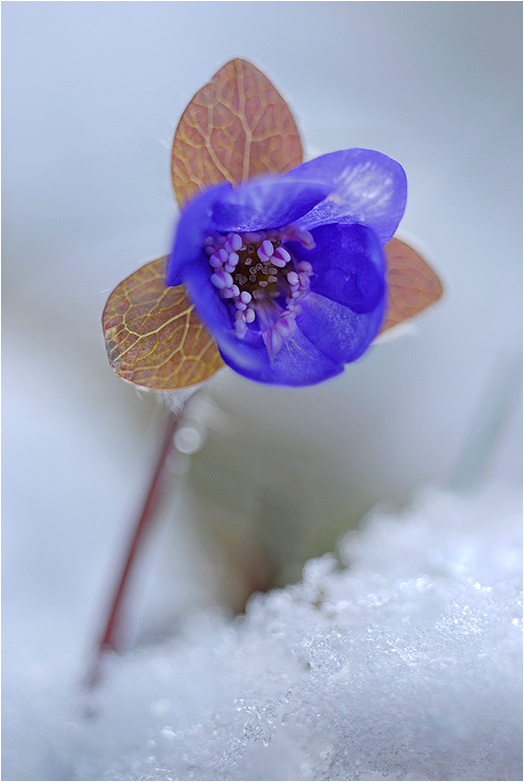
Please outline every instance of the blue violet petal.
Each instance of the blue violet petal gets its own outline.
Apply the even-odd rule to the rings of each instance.
[[[296,181],[291,178],[263,177],[249,182],[221,195],[213,207],[213,222],[215,229],[221,232],[246,232],[281,227],[294,222],[308,213],[329,194],[329,187],[322,182],[308,181],[302,178]]]
[[[329,188],[329,194],[326,199],[315,207],[298,222],[300,226],[308,230],[325,223],[336,222],[348,224],[355,223],[365,225],[374,230],[383,246],[393,236],[404,213],[407,199],[407,182],[404,170],[396,161],[381,153],[372,150],[350,149],[324,155],[301,165],[284,176],[295,180],[300,178],[324,182]]]
[[[166,274],[166,285],[185,284],[194,308],[214,338],[225,363],[245,377],[258,382],[291,386],[308,386],[341,373],[345,364],[357,360],[368,348],[380,329],[386,306],[386,263],[382,247],[395,231],[406,204],[406,179],[402,166],[386,156],[370,150],[352,149],[325,155],[301,166],[281,177],[261,177],[234,188],[229,183],[213,187],[191,201],[182,212]]]

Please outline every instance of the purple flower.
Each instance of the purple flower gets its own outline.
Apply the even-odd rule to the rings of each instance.
[[[257,178],[235,188],[228,184],[212,187],[189,203],[182,213],[166,273],[166,285],[185,285],[198,314],[215,339],[225,363],[244,376],[260,382],[294,386],[314,384],[342,372],[344,365],[362,356],[378,332],[384,314],[386,289],[383,245],[393,236],[406,206],[406,176],[400,164],[376,151],[353,149],[328,154],[301,165],[283,176]]]

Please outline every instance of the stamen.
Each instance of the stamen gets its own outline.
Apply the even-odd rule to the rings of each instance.
[[[267,348],[269,356],[272,358],[276,355],[282,346],[282,337],[275,328],[270,328],[261,333]]]
[[[274,252],[274,248],[272,242],[268,240],[264,240],[266,241],[263,241],[261,247],[266,255],[267,255],[270,259]]]
[[[283,338],[287,339],[295,333],[296,329],[296,322],[294,317],[289,316],[287,317],[280,317],[278,321],[276,322],[274,327]]]
[[[273,255],[271,259],[272,263],[276,266],[280,268],[284,268],[286,265],[286,261],[283,259],[274,255]]]
[[[239,338],[243,338],[245,335],[247,331],[247,326],[246,322],[242,319],[242,320],[238,319],[235,323],[235,329]]]
[[[310,234],[291,225],[283,229],[258,232],[219,234],[205,238],[204,249],[213,272],[210,277],[211,282],[218,290],[221,297],[230,307],[236,335],[240,340],[246,336],[248,325],[254,324],[263,338],[270,358],[274,358],[286,340],[292,338],[297,328],[296,319],[302,309],[298,303],[310,288],[310,278],[313,274],[313,266],[305,261],[295,262],[292,253],[282,246],[283,241],[298,241],[305,245],[315,246]]]
[[[214,286],[220,290],[228,287],[223,275],[223,271],[218,274],[213,274],[211,277],[211,281]]]
[[[229,255],[226,250],[222,248],[218,250],[215,254],[217,258],[219,258],[222,263],[226,263],[228,259]]]
[[[299,276],[299,281],[300,287],[305,289],[310,287],[309,277],[305,272],[301,272],[298,276]]]
[[[304,248],[309,250],[315,248],[315,243],[310,232],[306,231],[303,231],[295,226],[291,225],[284,228],[281,233],[282,241],[293,241],[300,242]]]
[[[230,253],[226,263],[224,267],[226,271],[231,272],[235,269],[239,261],[239,257],[237,253],[233,252]]]
[[[309,275],[313,274],[313,268],[311,264],[306,261],[302,261],[297,264],[297,268],[299,272],[303,272]]]
[[[242,237],[238,234],[232,234],[225,243],[224,246],[225,250],[230,253],[236,253],[242,246]]]
[[[291,256],[288,251],[284,248],[283,247],[279,247],[275,250],[273,258],[274,257],[276,257],[286,262],[287,263],[291,260]]]

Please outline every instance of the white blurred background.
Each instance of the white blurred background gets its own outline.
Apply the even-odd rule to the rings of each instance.
[[[267,73],[294,108],[308,157],[350,146],[373,147],[399,160],[408,174],[409,198],[401,233],[424,251],[445,285],[445,300],[419,320],[414,333],[376,347],[338,378],[314,388],[295,390],[261,387],[228,373],[197,403],[187,427],[201,433],[200,450],[174,464],[172,489],[163,505],[163,522],[151,538],[134,586],[136,642],[175,624],[182,611],[218,600],[233,606],[242,599],[242,568],[254,560],[264,563],[276,583],[297,578],[304,558],[333,549],[336,539],[378,501],[402,506],[421,485],[466,487],[494,477],[518,484],[522,479],[521,421],[522,6],[515,2],[11,2],[2,4],[3,170],[3,490],[4,682],[14,687],[81,672],[125,544],[127,527],[141,496],[163,420],[155,395],[142,396],[111,373],[106,357],[99,319],[108,294],[118,282],[145,262],[168,252],[177,212],[170,182],[170,147],[176,124],[189,99],[226,61],[238,56],[250,59]]]

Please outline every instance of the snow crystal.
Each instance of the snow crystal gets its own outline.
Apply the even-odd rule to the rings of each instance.
[[[513,780],[521,777],[521,499],[502,491],[466,498],[428,490],[402,515],[377,510],[362,529],[342,540],[338,557],[330,554],[306,564],[302,583],[252,598],[245,617],[232,621],[216,610],[185,617],[179,637],[165,644],[109,659],[101,687],[91,696],[42,676],[39,684],[13,693],[4,706],[4,779],[203,780],[358,780],[396,779]]]

